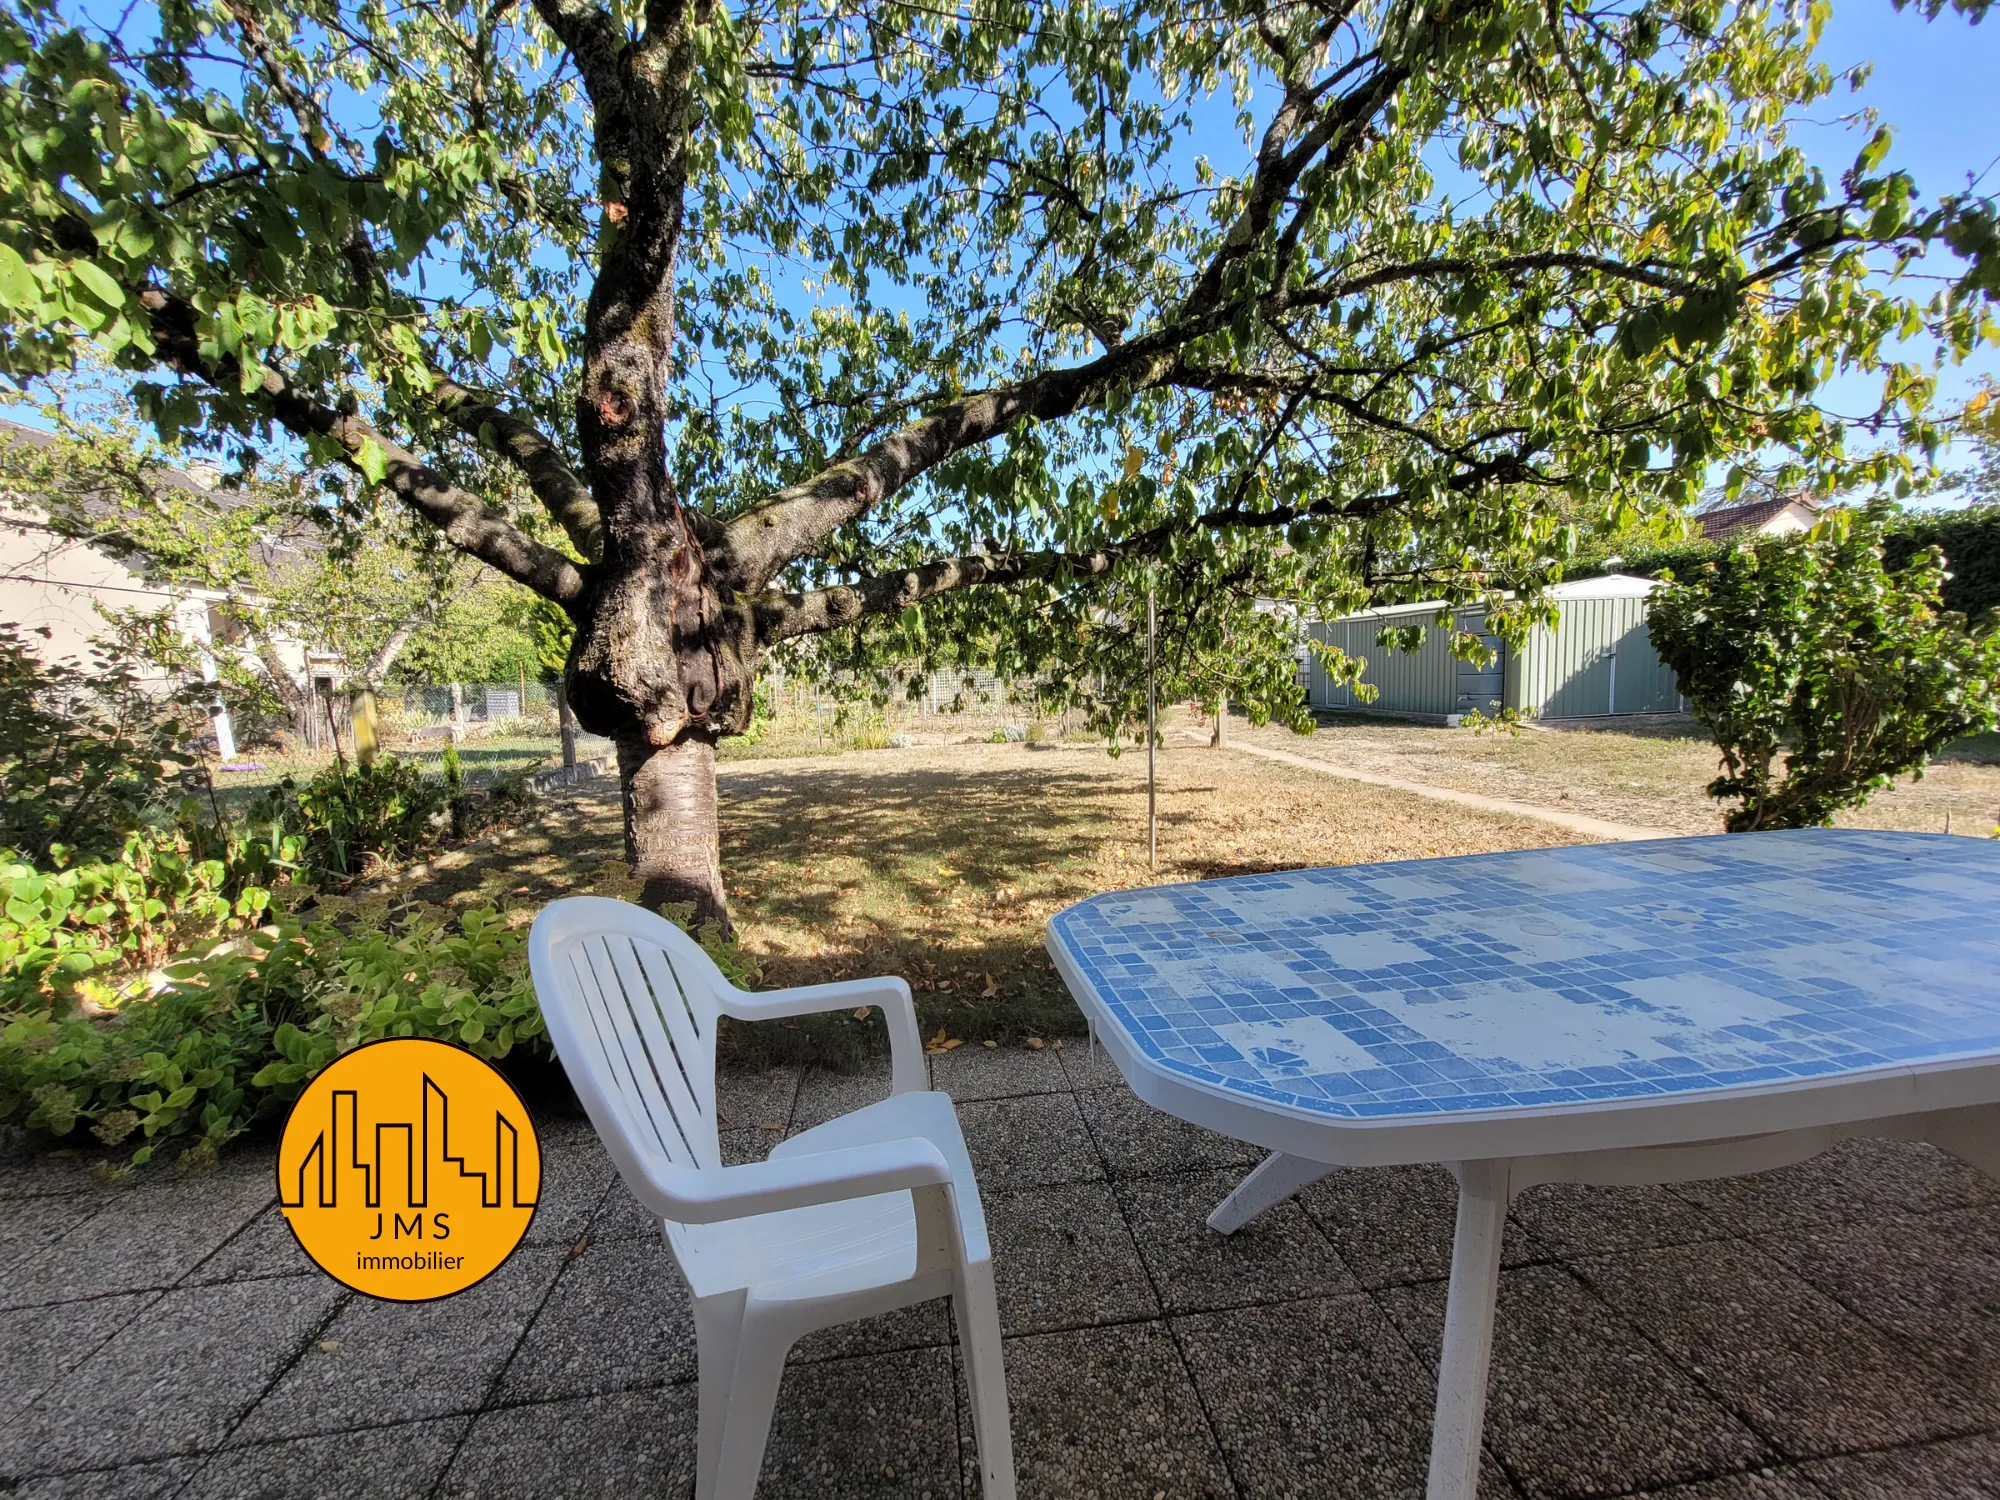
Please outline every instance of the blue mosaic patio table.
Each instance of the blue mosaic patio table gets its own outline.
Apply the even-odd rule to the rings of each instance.
[[[1429,1493],[1433,1500],[1469,1500],[1474,1492],[1502,1227],[1512,1194],[1539,1182],[1664,1182],[1759,1171],[1805,1158],[1856,1134],[1927,1139],[2000,1176],[2000,841],[1885,832],[1814,830],[1612,844],[1289,872],[1109,893],[1073,905],[1051,920],[1046,945],[1102,1042],[1140,1098],[1170,1113],[1274,1151],[1209,1218],[1225,1234],[1338,1167],[1442,1161],[1459,1177],[1460,1199]]]

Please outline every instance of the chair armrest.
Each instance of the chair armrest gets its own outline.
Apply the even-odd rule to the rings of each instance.
[[[746,1021],[770,1020],[872,1005],[881,1007],[889,1034],[892,1058],[892,1094],[924,1090],[928,1084],[921,1038],[910,988],[902,978],[886,976],[752,993],[734,989],[722,997],[720,1009],[731,1017]]]
[[[847,1199],[942,1185],[949,1189],[951,1178],[947,1161],[934,1143],[919,1136],[729,1167],[700,1169],[676,1166],[655,1157],[639,1163],[643,1182],[633,1188],[647,1208],[663,1218],[690,1224],[706,1224]]]

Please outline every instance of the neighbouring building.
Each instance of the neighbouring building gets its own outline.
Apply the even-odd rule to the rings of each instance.
[[[1748,534],[1754,536],[1782,536],[1809,530],[1819,517],[1819,507],[1813,500],[1802,498],[1771,498],[1705,512],[1694,517],[1702,542],[1717,542]]]
[[[1360,680],[1378,690],[1374,702],[1360,702],[1351,688],[1334,681],[1316,656],[1307,667],[1308,704],[1320,709],[1358,709],[1454,725],[1472,710],[1491,717],[1504,708],[1546,719],[1686,711],[1673,674],[1659,659],[1648,637],[1645,606],[1656,580],[1616,574],[1557,585],[1549,591],[1557,613],[1555,626],[1536,625],[1519,651],[1487,632],[1482,608],[1461,609],[1456,620],[1460,628],[1483,639],[1493,657],[1485,666],[1454,656],[1447,632],[1427,627],[1420,651],[1402,653],[1376,644],[1383,629],[1433,620],[1444,606],[1435,602],[1386,607],[1306,626],[1311,638],[1368,662]]]
[[[148,576],[94,544],[57,534],[34,509],[0,500],[0,620],[18,626],[24,644],[46,661],[88,662],[92,640],[110,632],[108,615],[136,611],[147,614],[169,612],[178,632],[196,649],[204,678],[215,681],[217,654],[242,648],[220,606],[229,600],[222,592],[168,585]],[[330,695],[341,673],[338,657],[309,651],[302,642],[281,638],[271,643],[279,659],[297,677]],[[237,756],[235,728],[219,701],[213,713],[217,748],[225,762]],[[0,419],[0,442],[46,443],[48,434]],[[175,471],[171,480],[197,490],[203,488],[195,478]]]

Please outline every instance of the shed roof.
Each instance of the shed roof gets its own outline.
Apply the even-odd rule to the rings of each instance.
[[[1644,598],[1660,585],[1657,579],[1614,573],[1556,584],[1549,589],[1549,596],[1558,601],[1605,598]],[[1444,601],[1435,600],[1379,607],[1339,617],[1343,620],[1369,620],[1403,618],[1434,614],[1448,607]]]

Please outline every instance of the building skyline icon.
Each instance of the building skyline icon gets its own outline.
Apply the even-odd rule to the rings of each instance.
[[[523,1196],[521,1181],[521,1131],[501,1108],[494,1108],[492,1146],[483,1171],[472,1166],[473,1154],[452,1149],[451,1098],[427,1071],[421,1077],[419,1118],[412,1121],[382,1120],[366,1132],[360,1122],[359,1090],[341,1087],[330,1091],[328,1120],[290,1173],[281,1179],[280,1207],[287,1208],[352,1206],[351,1192],[357,1184],[366,1208],[428,1208],[435,1189],[449,1183],[476,1182],[482,1208],[534,1208],[539,1195]],[[400,1203],[383,1199],[400,1192]],[[373,1136],[365,1151],[363,1134]]]

